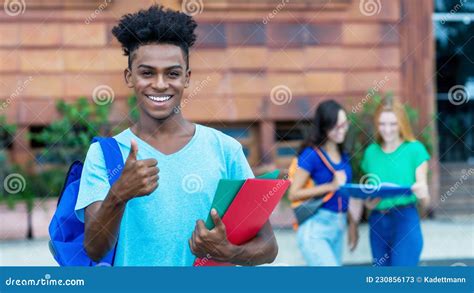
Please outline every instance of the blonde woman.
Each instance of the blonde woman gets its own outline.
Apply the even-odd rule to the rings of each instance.
[[[412,194],[383,199],[372,203],[373,210],[369,216],[370,234],[370,241],[374,265],[387,266],[414,266],[418,264],[423,246],[423,239],[416,204],[419,203],[423,206],[427,206],[429,199],[427,180],[429,155],[424,145],[415,139],[406,113],[402,105],[397,99],[388,98],[383,100],[377,109],[374,116],[376,142],[368,146],[364,154],[361,166],[366,175],[372,176],[381,182],[392,183],[407,186],[411,186]]]

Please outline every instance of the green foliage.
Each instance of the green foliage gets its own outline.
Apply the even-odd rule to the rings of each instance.
[[[41,132],[36,134],[32,133],[30,135],[32,139],[45,145],[45,149],[42,154],[41,161],[59,164],[69,164],[76,160],[82,160],[85,156],[92,138],[98,135],[106,135],[109,128],[108,115],[109,117],[109,105],[98,105],[89,102],[86,98],[83,97],[70,104],[63,101],[57,102],[57,109],[63,118],[52,123]]]
[[[7,155],[7,151],[6,149],[9,144],[11,144],[13,138],[16,131],[16,125],[11,124],[7,124],[5,116],[1,115],[0,118],[0,184],[4,181],[5,177],[11,172],[11,167],[8,160]],[[0,199],[3,198],[3,189],[0,185]]]
[[[10,194],[5,191],[0,197],[0,203],[6,203],[9,208],[13,209],[17,202],[25,202],[27,206],[28,211],[32,210],[35,198],[42,198],[57,197],[62,189],[67,171],[66,167],[60,167],[56,166],[48,169],[37,172],[28,171],[31,169],[20,166],[13,166],[7,175],[12,174],[18,174],[15,176],[17,185],[13,187],[16,191],[14,193]]]
[[[58,196],[63,186],[68,169],[68,166],[61,166],[47,169],[40,172],[35,173],[31,174],[27,174],[27,181],[28,183],[25,190],[26,193],[30,193],[36,196],[41,198],[54,197]]]
[[[19,193],[3,196],[3,200],[11,207],[18,201],[25,201],[29,210],[33,207],[34,199],[38,197],[42,198],[58,196],[62,188],[67,171],[68,166],[75,160],[83,160],[89,147],[92,137],[99,135],[106,135],[109,128],[108,115],[109,117],[109,105],[100,106],[88,101],[86,98],[80,98],[71,104],[64,101],[58,101],[56,106],[61,118],[55,121],[38,133],[29,133],[29,138],[38,143],[42,144],[46,147],[40,154],[35,166],[31,165],[27,167],[15,166],[9,173],[15,172],[24,177],[26,183],[23,190]]]
[[[18,166],[13,166],[11,174],[16,174],[22,177],[22,181],[15,176],[17,183],[13,188],[16,192],[12,194],[5,193],[4,198],[9,208],[13,209],[17,202],[25,202],[28,211],[31,211],[33,208],[35,195],[37,194],[35,190],[36,190],[36,185],[35,187],[36,182],[33,182],[30,177],[22,167]]]
[[[449,129],[455,137],[462,137],[463,134],[468,130],[466,126],[464,125],[463,121],[459,116],[455,115],[445,115],[447,116],[443,117],[443,121],[445,125],[445,127]]]
[[[1,115],[0,116],[0,149],[6,148],[11,142],[13,136],[16,131],[16,125],[11,124],[7,124],[5,116]]]
[[[5,197],[3,186],[1,185],[4,181],[6,177],[10,172],[10,170],[11,168],[7,159],[7,155],[5,150],[1,149],[0,150],[0,196],[0,200]]]
[[[137,105],[137,99],[135,95],[131,96],[127,99],[128,111],[128,119],[124,119],[117,124],[112,128],[111,135],[115,135],[119,133],[130,126],[130,125],[135,123],[138,121],[139,117],[139,111]]]
[[[353,181],[358,182],[363,175],[363,173],[360,167],[364,151],[369,144],[375,141],[374,132],[373,118],[377,107],[383,98],[379,93],[371,92],[363,103],[359,103],[359,107],[354,107],[352,111],[349,111],[348,118],[351,122],[351,127],[348,134],[347,145],[352,155],[351,162],[353,169]],[[417,139],[424,144],[430,154],[433,152],[433,143],[432,132],[433,130],[431,126],[426,127],[420,132],[416,131],[416,126],[419,120],[419,111],[408,105],[405,105],[405,109]],[[393,96],[389,92],[386,96]]]
[[[4,203],[10,209],[14,209],[17,203],[24,203],[27,211],[27,232],[26,237],[30,240],[33,236],[33,209],[44,199],[57,196],[61,190],[65,174],[63,170],[57,169],[53,169],[42,172],[31,172],[31,168],[25,168],[21,166],[15,166],[10,174],[12,177],[7,178],[8,193],[1,197],[0,198],[0,203]]]
[[[16,202],[19,200],[14,197],[5,195],[2,195],[0,198],[0,204],[4,204],[6,205],[8,209],[13,210],[15,207]]]
[[[128,101],[129,111],[129,115],[131,119],[134,123],[138,121],[139,117],[139,113],[137,105],[137,97],[135,96],[131,96],[130,98],[129,96],[127,103]]]

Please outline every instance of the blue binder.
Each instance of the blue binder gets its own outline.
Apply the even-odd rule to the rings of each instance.
[[[359,184],[346,184],[340,187],[340,191],[352,197],[363,199],[380,197],[378,198],[385,198],[394,197],[413,194],[409,186],[403,186],[387,183],[383,183],[379,185]]]

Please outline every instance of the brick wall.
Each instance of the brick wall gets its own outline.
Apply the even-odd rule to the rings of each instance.
[[[427,122],[434,112],[433,84],[429,76],[433,71],[434,49],[431,34],[416,34],[414,25],[428,33],[431,29],[430,16],[432,9],[432,0],[418,0],[416,5],[408,0],[382,0],[374,15],[360,7],[360,0],[268,1],[204,0],[203,12],[197,15],[199,40],[191,55],[192,83],[183,110],[186,116],[195,121],[217,125],[226,123],[250,126],[255,130],[257,149],[255,164],[264,158],[268,162],[276,161],[275,134],[278,122],[295,122],[312,116],[316,105],[323,99],[333,98],[345,104],[348,110],[360,101],[375,84],[383,81],[382,91],[389,91],[422,110],[422,122]],[[24,13],[17,16],[10,16],[0,11],[0,100],[7,100],[9,104],[0,111],[19,127],[13,148],[13,158],[18,162],[25,162],[33,158],[26,133],[31,125],[46,125],[56,118],[55,99],[73,100],[81,96],[91,97],[94,89],[101,85],[111,86],[115,94],[112,110],[112,121],[122,121],[127,114],[126,98],[132,94],[123,81],[123,70],[126,66],[126,60],[110,31],[122,14],[146,7],[153,1],[76,1],[27,1]],[[278,105],[271,101],[270,94],[274,87],[284,85],[291,89],[292,101],[283,105]],[[181,0],[170,0],[160,2],[175,9],[181,9]],[[425,82],[412,82],[421,74]]]

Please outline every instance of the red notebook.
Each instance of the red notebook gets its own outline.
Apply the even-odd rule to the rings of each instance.
[[[222,219],[226,227],[227,237],[230,242],[236,245],[240,245],[254,238],[269,218],[271,214],[289,187],[291,182],[287,180],[249,179],[248,179],[244,184],[230,205]],[[197,258],[193,266],[232,266],[233,264],[214,261],[211,259],[201,259]]]

